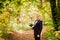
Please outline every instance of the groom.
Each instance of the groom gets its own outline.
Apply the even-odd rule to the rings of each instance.
[[[42,26],[42,20],[40,20],[40,15],[38,13],[36,17],[37,18],[35,22],[34,23],[34,27],[33,28],[34,32],[34,36],[35,40],[42,40],[39,38],[41,38]],[[29,25],[32,26],[32,25],[33,24]]]

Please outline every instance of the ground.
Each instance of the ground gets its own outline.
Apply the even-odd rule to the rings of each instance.
[[[10,33],[6,40],[34,40],[34,34],[32,29],[31,30],[27,30],[21,31],[23,30],[16,31],[12,31],[14,32]],[[42,34],[42,38],[40,39],[44,40],[48,40],[45,38],[44,37],[44,32],[46,31],[46,27],[43,27]]]

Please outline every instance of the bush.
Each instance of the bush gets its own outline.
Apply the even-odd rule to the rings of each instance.
[[[55,31],[53,27],[49,27],[51,28],[48,28],[44,35],[48,40],[57,40],[57,38],[55,36]]]
[[[60,40],[60,31],[55,31],[54,27],[51,27],[47,28],[47,30],[44,34],[45,37],[49,40]]]

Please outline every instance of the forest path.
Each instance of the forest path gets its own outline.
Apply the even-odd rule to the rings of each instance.
[[[34,34],[32,29],[30,30],[23,30],[25,31],[20,30],[18,31],[14,31],[11,33],[10,34],[8,38],[5,40],[34,40]],[[44,37],[45,30],[46,32],[46,27],[43,27],[42,34],[42,38],[40,39],[44,40],[48,40]]]

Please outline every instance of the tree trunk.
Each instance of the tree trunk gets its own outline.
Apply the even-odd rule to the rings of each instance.
[[[58,24],[60,27],[60,0],[57,1],[58,9]],[[59,30],[60,30],[60,29],[59,28]]]
[[[52,17],[54,25],[55,30],[58,31],[58,25],[59,27],[58,22],[58,18],[57,20],[58,16],[58,11],[56,5],[56,0],[50,0],[51,9],[52,13]]]

